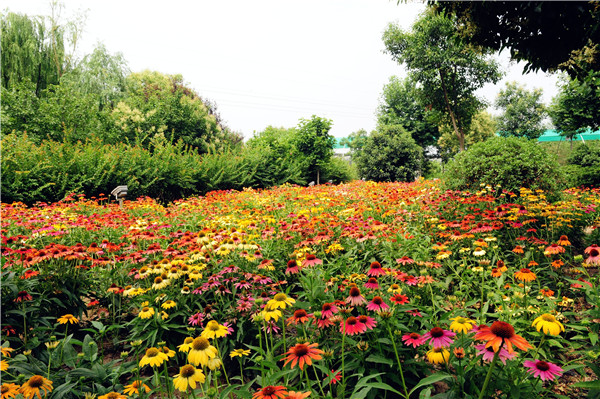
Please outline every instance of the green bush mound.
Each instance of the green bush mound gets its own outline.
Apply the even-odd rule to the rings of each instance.
[[[457,155],[453,161],[449,163],[444,174],[444,178],[447,188],[454,190],[471,190],[480,189],[481,184],[495,187],[499,186],[504,190],[517,193],[521,187],[544,190],[552,195],[560,191],[565,182],[556,159],[534,141],[523,138],[509,137],[497,137],[475,144],[467,150]]]
[[[25,134],[12,133],[2,137],[1,178],[1,201],[7,203],[18,201],[30,204],[40,201],[47,202],[59,201],[71,193],[83,193],[89,197],[103,193],[107,195],[118,185],[128,185],[128,198],[133,199],[146,195],[165,203],[192,195],[202,195],[209,191],[234,189],[271,187],[285,183],[307,184],[307,173],[303,163],[295,159],[292,154],[283,157],[263,148],[248,148],[202,154],[180,142],[173,143],[159,136],[155,137],[146,148],[123,143],[111,145],[102,143],[99,139],[90,139],[85,142],[60,142],[45,140],[38,144]],[[351,180],[353,176],[348,166],[341,164],[341,160],[333,159],[324,167],[324,177],[336,183]]]
[[[567,172],[569,179],[569,184],[572,186],[600,186],[600,146],[593,146],[586,144],[584,144],[579,146],[572,152],[567,160]]]

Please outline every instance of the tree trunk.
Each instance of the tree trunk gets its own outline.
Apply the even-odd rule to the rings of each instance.
[[[459,141],[460,152],[464,151],[464,132],[458,129],[457,120],[456,122],[456,117],[450,105],[444,78],[444,73],[440,69],[439,72],[441,81],[441,85],[443,90],[446,107],[450,116],[454,131]]]
[[[320,183],[320,170],[321,169],[317,168],[317,183],[315,184],[319,185]]]

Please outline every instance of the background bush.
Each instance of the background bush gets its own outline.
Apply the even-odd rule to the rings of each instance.
[[[579,146],[572,152],[567,160],[568,168],[569,184],[572,186],[600,186],[600,146],[595,146],[584,144]]]
[[[496,137],[483,142],[475,144],[467,150],[457,155],[447,166],[444,178],[448,189],[460,190],[479,189],[481,184],[495,186],[500,185],[502,189],[518,193],[520,188],[540,189],[556,194],[564,184],[565,180],[556,161],[556,159],[535,142],[523,138],[507,137],[509,138]]]

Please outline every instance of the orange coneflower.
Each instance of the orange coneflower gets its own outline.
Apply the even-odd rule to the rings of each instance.
[[[512,252],[520,254],[523,254],[524,253],[523,246],[519,245],[517,245],[512,251]]]
[[[567,236],[565,235],[561,235],[557,243],[558,245],[565,246],[570,246],[571,244]]]
[[[515,275],[513,276],[519,280],[527,282],[533,281],[536,279],[536,275],[530,269],[526,268],[523,268],[513,274]]]
[[[20,386],[16,384],[12,383],[4,383],[3,385],[2,383],[0,390],[1,394],[1,398],[4,399],[14,398],[19,394],[19,390]]]
[[[565,252],[565,248],[555,243],[553,243],[545,249],[544,254],[544,255],[548,256],[549,255],[553,255],[563,253]]]
[[[273,386],[269,385],[261,389],[253,394],[252,399],[276,399],[285,398],[288,393],[285,386]]]
[[[322,350],[316,349],[319,343],[314,343],[310,344],[297,344],[286,352],[287,356],[285,360],[284,366],[291,362],[291,368],[294,368],[297,362],[301,370],[302,370],[305,364],[310,365],[312,364],[312,360],[320,360],[323,352]]]
[[[49,380],[39,375],[34,375],[26,382],[20,387],[19,391],[26,399],[30,399],[36,397],[41,398],[43,393],[44,397],[48,395],[53,389],[52,381]]]
[[[486,347],[493,347],[494,352],[498,352],[501,346],[505,344],[509,353],[513,352],[512,346],[514,345],[518,348],[525,351],[532,347],[525,339],[520,336],[515,334],[514,327],[508,323],[500,321],[495,321],[490,327],[486,326],[481,326],[474,338],[477,340],[487,341]]]
[[[552,262],[551,265],[553,268],[557,269],[564,265],[564,262],[561,260],[559,259]]]
[[[296,324],[301,324],[307,322],[309,319],[314,317],[313,314],[309,314],[303,309],[299,309],[295,310],[293,315],[287,319],[287,323],[288,325],[293,324],[298,325]]]

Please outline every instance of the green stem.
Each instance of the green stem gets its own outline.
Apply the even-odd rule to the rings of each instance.
[[[239,360],[240,364],[240,377],[241,377],[240,381],[242,385],[244,384],[244,380],[243,367],[242,359],[241,356]]]
[[[64,348],[64,344],[65,346],[68,330],[68,323],[66,323],[65,326],[65,333],[61,347],[60,358],[59,362],[62,364],[63,358]]]
[[[161,383],[160,381],[160,377],[156,368],[154,366],[153,368],[155,380],[155,385],[159,386],[160,398],[163,398],[164,396],[163,388]]]
[[[495,353],[489,369],[481,391],[479,397],[479,399],[483,399],[486,390],[489,384],[491,378],[492,372],[499,356],[499,354],[504,344],[504,337],[499,348]]]
[[[224,373],[228,387],[230,385],[227,372],[226,372],[223,360],[223,356],[222,358],[221,353],[219,346],[217,338],[215,338],[214,341],[218,352],[221,359],[223,373]],[[215,375],[217,370],[218,369],[215,369]]]
[[[306,379],[308,389],[312,392],[312,389],[308,375],[308,366],[304,371]]]
[[[27,343],[27,331],[26,320],[25,303],[22,303],[23,321],[23,340],[25,346]]]
[[[262,338],[262,329],[259,325],[258,331],[259,333],[259,343],[261,351],[261,355],[263,356],[263,359],[267,357],[266,356],[264,349],[263,351]],[[260,362],[261,374],[261,385],[265,386],[264,385],[264,370],[263,361]],[[263,324],[264,326],[264,321]]]
[[[393,347],[397,362],[400,373],[401,378],[404,391],[404,398],[409,399],[409,396],[403,373],[402,365],[399,356],[397,348],[394,337],[392,333],[391,329],[388,324],[388,332],[390,335],[391,340],[393,345]]]
[[[315,377],[319,387],[319,389],[323,398],[325,398],[326,395],[325,394],[322,386],[321,381],[317,374],[316,368],[315,367],[313,363],[313,371],[315,375]]]
[[[345,397],[345,391],[346,385],[345,387],[346,382],[345,377],[345,335],[346,337],[345,330],[345,326],[344,324],[344,329],[342,332],[342,347],[341,351],[342,361],[342,385],[341,383],[342,391],[342,396],[341,394],[342,399]],[[342,321],[343,324],[346,321]]]
[[[164,364],[165,381],[167,393],[168,397],[171,398],[170,387],[169,378],[168,374],[167,365],[166,361],[162,364]]]

